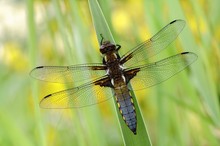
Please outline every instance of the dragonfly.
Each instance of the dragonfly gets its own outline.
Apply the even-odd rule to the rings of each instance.
[[[82,64],[69,66],[39,66],[35,68],[30,72],[30,76],[39,80],[50,82],[67,84],[70,83],[82,83],[81,85],[47,95],[40,102],[40,107],[45,108],[54,108],[58,109],[83,107],[103,102],[113,97],[115,98],[121,115],[127,126],[136,136],[137,132],[137,118],[132,96],[131,91],[141,90],[158,84],[168,79],[183,70],[197,59],[197,55],[192,52],[183,52],[156,62],[150,63],[146,63],[146,60],[164,50],[170,43],[174,41],[183,29],[185,25],[185,20],[174,20],[164,27],[151,38],[141,43],[123,55],[121,57],[118,52],[121,47],[106,40],[101,36],[100,51],[103,57],[101,63]]]

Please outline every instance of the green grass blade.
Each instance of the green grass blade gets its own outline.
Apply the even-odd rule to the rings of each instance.
[[[96,31],[97,37],[99,42],[101,41],[101,37],[100,34],[102,34],[104,38],[105,39],[110,41],[111,42],[115,43],[115,41],[113,37],[109,27],[103,13],[99,4],[96,0],[93,1],[89,0],[89,4],[91,13],[94,26]]]
[[[139,146],[146,146],[151,145],[150,139],[146,129],[145,125],[138,103],[134,94],[133,92],[132,94],[133,98],[137,116],[137,135],[134,135],[129,129],[123,120],[118,108],[117,104],[114,97],[115,109],[116,110],[118,117],[125,145],[132,146],[132,145]],[[105,40],[108,40],[114,43],[115,43],[114,39],[108,25],[106,20],[104,16],[98,1],[94,0],[89,0],[89,4],[92,17],[98,40],[101,41],[100,33],[101,34],[102,34]]]
[[[31,67],[33,67],[35,65],[36,57],[37,44],[36,33],[35,20],[34,7],[34,3],[32,0],[28,0],[27,3],[27,17],[28,29],[29,33],[28,36],[29,40],[29,44],[28,44],[30,49],[29,50],[29,58]],[[32,85],[32,93],[34,104],[34,110],[36,129],[37,133],[39,133],[40,140],[38,141],[38,145],[44,146],[46,145],[46,141],[45,134],[43,129],[43,125],[41,120],[41,116],[39,106],[38,99],[37,88],[36,81],[35,83],[31,83]]]

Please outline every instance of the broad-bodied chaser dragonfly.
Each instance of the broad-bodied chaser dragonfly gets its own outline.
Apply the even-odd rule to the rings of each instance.
[[[133,90],[138,90],[147,88],[162,82],[166,80],[181,71],[192,63],[197,59],[197,55],[191,52],[185,52],[163,59],[159,61],[147,64],[142,62],[157,54],[168,46],[173,41],[174,41],[185,26],[185,21],[181,20],[174,20],[166,26],[151,38],[140,44],[122,56],[119,56],[118,52],[121,47],[120,45],[115,45],[108,41],[103,41],[103,36],[100,45],[100,51],[103,56],[103,63],[86,64],[67,66],[39,66],[33,69],[30,73],[31,76],[37,79],[50,82],[63,83],[75,83],[83,81],[87,81],[88,82],[79,86],[47,95],[40,102],[40,106],[43,108],[70,108],[87,106],[105,101],[115,96],[118,106],[118,108],[125,122],[130,130],[136,135],[137,119],[135,109],[130,91]],[[131,83],[132,88],[129,88],[128,83]]]

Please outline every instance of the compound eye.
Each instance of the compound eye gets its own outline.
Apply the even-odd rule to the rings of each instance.
[[[106,53],[106,48],[101,47],[100,50],[101,53],[104,54]]]

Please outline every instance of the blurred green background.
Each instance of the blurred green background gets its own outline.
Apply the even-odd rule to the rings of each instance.
[[[29,76],[30,69],[40,65],[70,65],[84,63],[92,63],[101,62],[101,56],[99,52],[99,47],[89,10],[88,1],[84,0],[39,0],[35,1],[27,0],[2,0],[0,4],[0,116],[0,146],[7,146],[16,145],[23,146],[80,146],[89,145],[94,146],[117,145],[123,145],[123,141],[112,100],[96,105],[77,109],[51,110],[39,109],[39,100],[46,95],[67,88],[63,85],[37,81]],[[219,109],[220,87],[220,49],[220,19],[219,0],[169,0],[165,1],[159,0],[150,1],[146,0],[100,0],[100,4],[117,43],[122,45],[121,55],[134,47],[139,43],[149,38],[167,24],[175,19],[184,19],[187,25],[177,40],[164,51],[151,60],[154,61],[185,51],[195,52],[198,56],[198,60],[185,70],[162,84],[141,91],[135,92],[139,102],[146,125],[153,145],[163,146],[170,145],[187,146],[185,145],[214,146],[220,145],[220,114]]]

